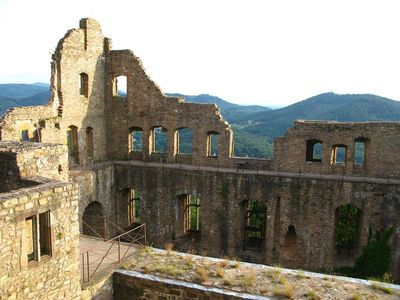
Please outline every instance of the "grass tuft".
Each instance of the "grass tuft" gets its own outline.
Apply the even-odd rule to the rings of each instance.
[[[175,245],[171,242],[168,242],[165,244],[165,248],[167,252],[167,255],[170,255],[174,246]]]
[[[372,283],[371,284],[372,289],[381,291],[387,294],[388,294],[392,295],[393,293],[393,289],[379,284],[374,282]]]
[[[362,300],[362,298],[360,294],[356,293],[357,294],[353,294],[349,299],[350,300]]]
[[[219,267],[218,266],[215,270],[217,277],[224,278],[225,272],[223,268]]]
[[[201,283],[207,282],[209,280],[207,271],[206,270],[204,267],[199,267],[196,271],[197,275],[199,276],[198,279]]]
[[[287,284],[280,288],[275,288],[273,292],[274,295],[280,297],[284,297],[289,299],[293,299],[294,295],[294,291],[292,286],[289,284]]]

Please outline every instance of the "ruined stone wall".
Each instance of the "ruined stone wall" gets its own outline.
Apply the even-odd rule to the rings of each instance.
[[[0,261],[0,299],[36,299],[40,298],[53,299],[79,299],[80,295],[79,244],[79,231],[77,211],[78,207],[78,190],[75,184],[57,182],[59,183],[43,183],[37,186],[8,193],[0,194]],[[50,211],[50,225],[48,229],[51,233],[51,255],[41,256],[39,260],[28,261],[28,252],[31,246],[27,243],[31,234],[26,227],[26,218]]]
[[[284,137],[275,139],[275,169],[281,171],[309,173],[348,175],[354,175],[372,177],[393,177],[398,178],[400,175],[399,170],[396,166],[400,163],[400,155],[397,150],[400,146],[399,131],[400,133],[400,123],[390,122],[349,123],[314,121],[296,121],[294,127],[288,130],[288,133]],[[317,162],[306,161],[306,148],[307,140],[316,139],[322,141],[322,162]],[[354,161],[355,145],[355,140],[361,138],[366,139],[365,160],[364,166],[356,165]],[[346,160],[345,164],[335,164],[331,162],[332,158],[332,150],[335,145],[342,145],[347,147]]]
[[[186,103],[181,99],[164,96],[159,88],[146,74],[138,58],[130,50],[110,51],[107,68],[106,94],[107,102],[107,122],[109,144],[108,153],[110,159],[117,160],[131,159],[173,163],[173,162],[194,164],[215,165],[226,162],[232,155],[232,132],[229,126],[220,115],[220,111],[215,105]],[[164,127],[167,132],[167,153],[153,153],[151,147],[151,132],[154,127]],[[178,154],[176,130],[186,128],[192,129],[193,136],[192,141],[192,155]],[[134,127],[143,129],[143,147],[141,152],[129,152],[128,141],[129,129]],[[113,82],[114,78],[121,75],[127,76],[127,98],[113,96]],[[215,132],[219,134],[218,147],[218,158],[212,157],[207,157],[207,132]]]
[[[317,270],[343,265],[351,265],[360,253],[362,246],[366,244],[370,230],[374,232],[393,225],[398,227],[399,221],[398,212],[400,208],[399,195],[400,186],[335,180],[324,180],[305,178],[260,175],[237,172],[209,172],[167,168],[116,165],[117,191],[132,188],[138,191],[142,213],[142,222],[146,223],[150,242],[162,248],[167,241],[173,241],[177,247],[186,250],[194,245],[199,253],[215,256],[227,255],[259,263],[280,263],[284,266]],[[350,204],[362,210],[358,247],[346,256],[339,255],[335,247],[335,212],[338,207],[345,204]],[[266,218],[265,237],[262,247],[258,249],[244,249],[244,220],[246,200],[255,200],[266,205]],[[183,232],[181,194],[193,194],[201,200],[201,231],[198,236]],[[399,274],[399,235],[397,231],[393,240],[394,253],[392,266],[394,274]],[[127,204],[122,195],[117,194],[119,206],[118,214],[126,218]],[[286,239],[291,225],[295,228],[296,236],[295,243],[290,245]]]
[[[67,131],[73,126],[77,127],[79,155],[78,162],[70,163],[89,164],[95,161],[106,160],[106,132],[104,116],[104,81],[105,53],[111,46],[111,42],[103,36],[99,24],[93,19],[81,19],[80,28],[71,30],[60,41],[52,57],[51,92],[51,98],[48,105],[44,106],[14,108],[10,110],[0,119],[1,139],[7,141],[21,141],[21,130],[29,130],[29,136],[33,138],[35,130],[40,129],[40,139],[35,141],[67,144]],[[93,157],[88,156],[87,141],[87,128],[91,128],[93,133]],[[87,76],[87,81],[84,85],[85,93],[82,89],[81,76],[84,72]]]

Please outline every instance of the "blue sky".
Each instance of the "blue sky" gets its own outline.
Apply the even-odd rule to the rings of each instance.
[[[0,34],[1,38],[0,83],[25,82],[50,82],[50,54],[68,29],[78,27],[80,17],[91,17],[97,19],[101,24],[105,35],[112,38],[114,49],[132,49],[141,59],[149,75],[164,92],[177,92],[190,95],[208,93],[235,103],[269,105],[286,105],[323,92],[350,93],[373,93],[400,101],[400,21],[397,1],[343,0],[330,1],[320,0],[281,0],[277,1],[261,0],[206,0],[198,1],[184,0],[108,1],[0,0]]]

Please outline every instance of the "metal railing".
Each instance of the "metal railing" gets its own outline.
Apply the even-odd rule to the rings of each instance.
[[[82,282],[89,282],[96,272],[100,270],[101,265],[108,262],[112,264],[117,263],[121,263],[123,259],[129,257],[128,252],[134,244],[142,246],[147,246],[146,228],[146,224],[142,224],[138,226],[103,242],[109,247],[104,254],[98,253],[98,249],[92,249],[81,254]],[[103,236],[94,230],[91,226],[86,223],[86,224],[95,234],[101,238],[103,238]],[[113,224],[118,230],[122,230],[119,226],[109,221],[108,224]],[[117,258],[114,257],[116,253]]]

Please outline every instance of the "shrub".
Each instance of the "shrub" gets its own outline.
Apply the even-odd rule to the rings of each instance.
[[[384,274],[388,271],[390,264],[391,248],[390,250],[389,239],[394,231],[394,227],[392,227],[382,233],[377,233],[375,239],[370,239],[367,244],[363,249],[362,253],[356,260],[355,265],[353,269],[355,275],[364,278],[371,276],[375,277],[382,278]]]
[[[351,276],[363,278],[383,278],[383,276],[388,270],[390,265],[391,249],[389,243],[389,239],[394,231],[394,226],[382,232],[377,232],[374,238],[369,240],[366,246],[363,247],[361,255],[357,258],[354,267],[343,267],[336,270],[338,273],[343,274],[347,276]]]

